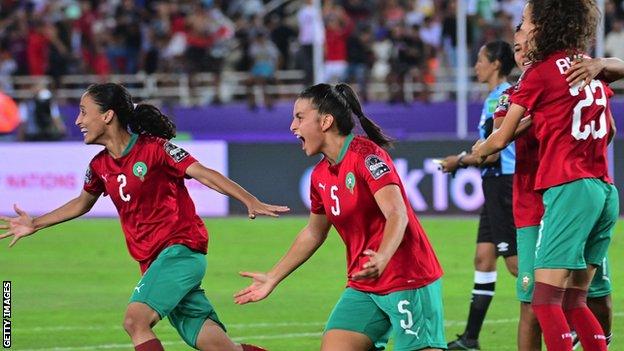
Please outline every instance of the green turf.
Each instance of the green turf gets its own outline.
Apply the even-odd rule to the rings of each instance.
[[[117,220],[89,220],[69,222],[43,231],[21,241],[13,249],[6,249],[7,240],[0,245],[0,278],[13,282],[13,348],[17,350],[131,350],[130,341],[121,326],[125,305],[139,277],[138,265],[129,258]],[[233,338],[261,345],[271,350],[318,350],[324,322],[345,284],[344,246],[334,231],[313,258],[279,286],[266,301],[239,307],[232,302],[232,294],[249,282],[237,276],[237,272],[243,270],[267,270],[284,253],[306,219],[298,217],[285,217],[277,220],[267,219],[250,220],[235,218],[206,220],[210,235],[208,269],[203,286]],[[476,224],[474,219],[435,218],[423,220],[423,224],[431,239],[445,270],[444,296],[448,339],[463,331],[472,285],[472,262]],[[495,299],[490,309],[481,337],[482,349],[487,350],[514,350],[518,309],[511,276],[503,271],[505,266],[499,263],[499,277]],[[614,284],[614,341],[611,350],[624,349],[624,308],[624,272],[616,268],[624,266],[624,257],[615,253],[624,250],[624,225],[619,222],[611,249],[612,280]],[[168,350],[189,350],[165,320],[154,328]]]

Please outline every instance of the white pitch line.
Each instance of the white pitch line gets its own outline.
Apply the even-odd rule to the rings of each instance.
[[[76,331],[113,330],[122,328],[121,324],[116,326],[65,326],[43,327],[36,327],[20,330],[20,333],[33,333],[61,331]],[[293,326],[298,327],[317,326],[324,327],[325,322],[281,322],[279,323],[259,323],[237,324],[226,324],[227,329],[267,328],[280,327],[286,327]],[[512,319],[485,320],[484,324],[505,324],[518,322],[518,318],[510,318]],[[466,324],[466,321],[450,320],[445,320],[445,327],[454,326],[462,326]],[[615,312],[612,317],[624,317],[624,312]]]
[[[132,348],[133,344],[100,344],[100,345],[65,347],[42,348],[34,349],[26,349],[21,351],[72,351],[110,349],[123,349]],[[258,340],[281,339],[303,338],[310,337],[319,337],[323,334],[320,332],[310,332],[306,333],[295,333],[267,335],[261,335],[241,336],[233,339],[237,342],[244,340]],[[233,324],[229,327],[240,328],[248,328],[253,326],[260,327],[289,326],[323,326],[325,322],[319,322],[293,323],[284,322],[280,323],[266,323],[244,324]],[[32,328],[28,330],[38,329],[39,332],[43,331],[64,330],[96,330],[113,329],[103,327],[99,328],[93,327],[54,327],[50,328]],[[484,324],[501,324],[514,323],[518,322],[518,318],[510,319],[484,320]],[[461,326],[467,323],[464,321],[446,320],[444,326]],[[162,342],[163,346],[184,345],[182,341],[172,342]],[[620,317],[624,316],[624,312],[617,312],[612,315],[615,317]]]

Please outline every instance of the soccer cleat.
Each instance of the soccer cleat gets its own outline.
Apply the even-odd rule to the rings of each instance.
[[[468,351],[480,350],[480,348],[478,340],[474,340],[465,338],[464,335],[457,335],[457,339],[452,341],[447,344],[447,349],[450,350],[470,350]]]

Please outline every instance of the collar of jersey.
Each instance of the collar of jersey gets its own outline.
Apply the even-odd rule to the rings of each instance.
[[[336,161],[336,164],[340,163],[344,157],[349,146],[351,142],[354,138],[354,134],[350,133],[352,134],[347,135],[343,145],[339,154]]]
[[[131,134],[131,138],[128,145],[127,146],[122,153],[121,157],[126,156],[132,149],[136,142],[138,138],[138,134]]]

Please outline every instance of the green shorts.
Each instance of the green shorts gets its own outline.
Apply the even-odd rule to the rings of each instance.
[[[199,286],[206,270],[206,260],[204,254],[193,251],[183,245],[172,245],[161,252],[145,273],[134,289],[130,302],[138,302],[146,304],[158,313],[161,319],[167,316],[170,322],[189,346],[195,347],[197,337],[206,319],[211,319],[225,330],[212,305]]]
[[[326,325],[325,331],[336,329],[358,332],[369,337],[373,343],[376,350],[384,350],[392,333],[395,342],[394,351],[405,351],[418,350],[426,348],[446,348],[446,342],[444,331],[443,306],[442,302],[441,279],[436,281],[419,289],[399,291],[384,295],[362,292],[351,288],[347,288],[334,308]]]
[[[517,229],[518,257],[518,275],[516,285],[516,290],[518,301],[531,303],[534,284],[534,268],[535,248],[539,230],[539,226],[530,226]],[[612,290],[609,273],[610,269],[607,256],[605,257],[600,265],[597,269],[589,288],[588,295],[591,298],[602,297],[610,294]]]
[[[534,271],[535,249],[537,241],[539,229],[539,226],[528,226],[528,227],[517,228],[517,243],[518,265],[518,276],[516,280],[516,292],[518,300],[529,303],[531,303],[534,286]]]
[[[594,276],[593,280],[591,282],[588,293],[588,298],[594,298],[603,297],[611,294],[612,290],[610,279],[610,266],[608,261],[608,257],[605,257],[601,265],[597,269]]]
[[[587,264],[600,265],[605,257],[611,239],[612,231],[619,213],[619,203],[617,190],[613,185],[594,178],[585,178],[547,189],[542,196],[545,209],[540,228],[536,247],[535,268],[558,269],[568,269],[572,270],[585,269]]]

